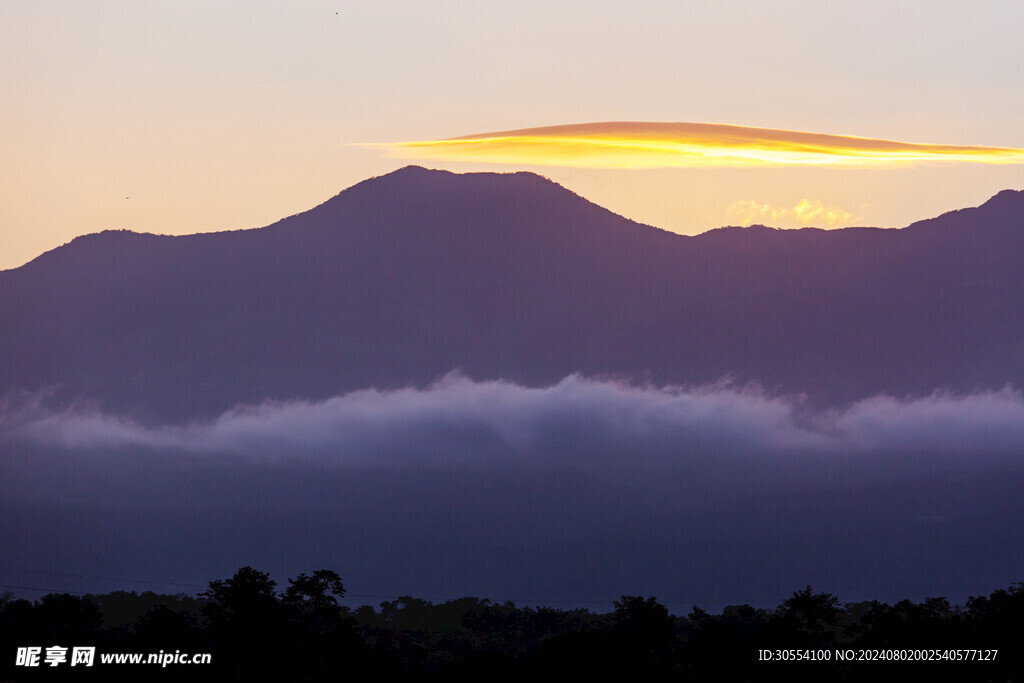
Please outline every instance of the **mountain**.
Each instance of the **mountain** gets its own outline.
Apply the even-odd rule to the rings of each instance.
[[[552,383],[573,372],[663,384],[755,381],[774,393],[806,393],[814,402],[836,404],[877,394],[926,395],[938,389],[962,392],[1024,384],[1024,192],[1002,191],[980,207],[956,211],[900,229],[778,230],[764,227],[724,228],[693,237],[676,235],[622,218],[535,174],[460,174],[409,167],[357,184],[311,210],[260,229],[171,237],[116,230],[80,237],[0,276],[0,392],[49,390],[58,403],[84,398],[143,420],[176,420],[214,415],[237,404],[289,398],[323,398],[353,389],[427,384],[456,369],[476,379],[502,378],[532,385]]]

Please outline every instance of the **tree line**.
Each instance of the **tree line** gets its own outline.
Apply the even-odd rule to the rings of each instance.
[[[921,601],[841,603],[837,596],[805,587],[772,609],[733,604],[715,615],[696,606],[685,616],[674,615],[654,597],[623,595],[608,613],[518,605],[471,597],[436,603],[408,596],[354,609],[340,604],[346,590],[339,574],[327,569],[299,575],[280,588],[268,574],[246,566],[229,578],[210,582],[208,589],[195,596],[117,591],[100,595],[49,594],[35,601],[0,594],[0,679],[13,681],[63,678],[79,680],[158,679],[223,680],[338,680],[340,676],[392,674],[411,677],[528,676],[541,673],[568,676],[608,674],[700,681],[794,680],[875,680],[880,675],[926,676],[931,680],[1024,681],[1024,583],[953,605],[940,596]],[[94,646],[97,652],[211,653],[210,665],[189,667],[95,666],[72,671],[67,667],[27,667],[16,662],[18,647]],[[878,660],[878,652],[927,652],[929,661]],[[980,662],[978,652],[994,653],[995,658]]]

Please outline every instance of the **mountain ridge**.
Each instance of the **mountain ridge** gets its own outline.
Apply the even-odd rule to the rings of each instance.
[[[930,218],[920,219],[903,227],[851,226],[839,228],[823,228],[815,226],[805,226],[798,228],[779,228],[762,224],[743,226],[728,225],[710,229],[694,235],[686,235],[636,221],[610,211],[544,176],[529,171],[457,173],[440,169],[430,169],[417,165],[407,165],[389,173],[368,178],[342,190],[330,198],[311,208],[285,217],[261,227],[224,230],[176,235],[157,233],[139,232],[129,229],[109,229],[77,236],[68,242],[46,251],[20,266],[0,271],[2,273],[17,270],[61,249],[101,239],[141,237],[150,238],[186,238],[208,235],[236,234],[285,229],[303,217],[323,211],[333,212],[339,207],[344,207],[347,200],[365,190],[412,179],[421,185],[425,179],[430,182],[426,188],[421,187],[419,191],[438,190],[438,180],[446,183],[468,178],[489,180],[494,178],[524,180],[537,187],[558,191],[572,197],[582,205],[594,208],[633,225],[686,239],[717,239],[724,235],[789,234],[811,231],[840,234],[852,230],[900,231],[910,229],[923,229],[956,218],[967,218],[977,211],[987,212],[1011,210],[1024,212],[1024,190],[1003,189],[978,206],[955,209]]]
[[[724,228],[688,238],[625,219],[536,174],[458,174],[408,167],[352,186],[312,209],[256,229],[176,236],[111,231],[78,238],[0,276],[0,394],[57,386],[60,400],[87,398],[127,414],[154,419],[188,419],[267,399],[322,398],[357,389],[426,385],[458,367],[473,379],[504,379],[530,385],[551,384],[572,373],[611,375],[660,384],[702,384],[728,377],[762,384],[770,392],[803,393],[830,405],[879,394],[926,395],[939,388],[964,392],[1024,382],[1024,192],[1006,191],[979,207],[949,213],[899,229],[780,230],[763,227]]]
[[[20,266],[0,271],[1,273],[21,268],[52,252],[99,237],[103,238],[137,236],[154,237],[192,237],[202,235],[237,234],[270,229],[281,229],[292,224],[297,218],[328,208],[332,209],[351,195],[384,182],[388,183],[412,177],[451,180],[463,177],[528,179],[531,183],[563,192],[579,201],[637,226],[688,239],[712,239],[724,233],[749,235],[760,232],[781,233],[798,233],[802,231],[817,231],[829,233],[839,233],[850,230],[901,230],[942,220],[977,210],[987,210],[996,206],[1003,207],[1012,202],[1012,208],[1024,211],[1024,190],[1003,189],[978,206],[952,210],[934,217],[918,220],[898,229],[873,226],[851,226],[840,228],[822,228],[815,226],[805,226],[798,228],[780,228],[759,224],[744,226],[725,225],[693,235],[685,235],[635,221],[605,208],[542,175],[527,171],[505,172],[459,173],[438,169],[429,169],[416,165],[407,165],[389,173],[363,180],[339,192],[330,198],[311,208],[282,218],[265,226],[175,235],[160,233],[139,232],[129,229],[109,229],[77,236],[68,242],[46,251]]]

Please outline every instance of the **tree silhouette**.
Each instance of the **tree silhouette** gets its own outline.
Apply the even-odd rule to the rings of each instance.
[[[816,593],[809,584],[802,590],[794,592],[792,596],[782,603],[777,614],[782,620],[817,643],[828,633],[834,633],[841,610],[838,597],[828,593]]]
[[[239,569],[231,579],[211,581],[207,590],[198,595],[208,600],[203,612],[214,622],[229,623],[241,627],[258,620],[277,610],[277,601],[275,593],[276,582],[271,579],[268,573],[260,572],[249,566]]]
[[[612,616],[612,631],[618,643],[623,647],[623,663],[650,672],[667,670],[671,667],[675,640],[676,621],[670,614],[666,606],[659,603],[653,596],[646,599],[639,596],[623,595],[619,601],[615,601],[615,610]]]
[[[284,616],[275,593],[276,582],[267,574],[248,566],[239,569],[231,579],[210,581],[208,590],[199,594],[208,601],[203,609],[218,648],[218,654],[224,654],[233,659],[236,678],[247,678],[246,674],[258,668],[265,670],[273,666],[275,658],[281,658],[280,638],[284,628]]]
[[[289,585],[283,596],[283,601],[289,605],[322,617],[337,615],[339,608],[338,599],[344,596],[345,590],[340,576],[332,570],[321,569],[313,572],[311,577],[302,572],[294,579],[289,579]]]

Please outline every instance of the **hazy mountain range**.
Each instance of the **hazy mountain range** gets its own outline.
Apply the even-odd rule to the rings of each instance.
[[[260,229],[178,236],[112,231],[84,236],[0,275],[0,391],[50,389],[57,403],[83,397],[142,419],[177,419],[215,415],[239,403],[294,398],[321,399],[357,388],[423,386],[456,369],[474,379],[503,379],[527,385],[549,385],[572,373],[663,385],[694,385],[730,378],[739,383],[757,382],[772,394],[808,394],[815,403],[838,404],[879,394],[921,396],[939,388],[962,393],[1024,383],[1024,192],[1005,190],[978,207],[956,211],[900,229],[776,230],[767,227],[723,228],[690,238],[631,222],[533,173],[462,175],[411,166],[355,185],[315,208]]]

